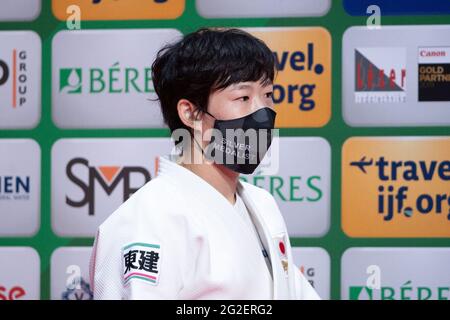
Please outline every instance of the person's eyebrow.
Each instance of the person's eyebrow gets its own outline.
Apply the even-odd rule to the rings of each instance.
[[[269,87],[267,86],[272,86],[274,85],[273,81],[269,80],[268,81],[262,82],[260,82],[261,86],[264,88]]]

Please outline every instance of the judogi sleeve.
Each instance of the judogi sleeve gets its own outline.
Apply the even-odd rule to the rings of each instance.
[[[109,300],[113,300],[122,299],[122,290],[120,282],[120,272],[117,268],[120,262],[114,254],[114,250],[111,245],[112,241],[108,243],[107,238],[104,239],[101,227],[99,227],[96,234],[90,260],[89,268],[90,278],[90,285],[94,295],[94,299]]]
[[[178,299],[183,288],[196,281],[202,271],[206,271],[204,262],[208,261],[204,238],[198,234],[197,229],[185,216],[172,214],[150,214],[148,212],[133,214],[134,220],[126,219],[112,219],[98,228],[90,261],[90,275],[91,287],[94,293],[94,299]],[[199,261],[199,257],[204,257],[203,262]]]

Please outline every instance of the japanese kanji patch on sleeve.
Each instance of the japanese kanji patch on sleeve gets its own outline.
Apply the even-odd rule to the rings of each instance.
[[[143,281],[152,285],[157,285],[159,280],[161,255],[161,248],[159,244],[144,243],[140,242],[134,242],[136,243],[131,243],[125,246],[122,251],[123,256],[122,260],[123,268],[124,286],[128,285],[132,280]]]

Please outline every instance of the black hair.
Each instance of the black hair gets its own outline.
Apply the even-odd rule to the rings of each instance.
[[[206,111],[210,94],[236,83],[248,81],[261,81],[263,85],[274,82],[275,64],[274,55],[263,41],[240,29],[220,29],[202,28],[192,33],[188,34],[176,42],[166,45],[158,51],[156,58],[152,65],[152,79],[155,91],[159,99],[164,120],[172,132],[179,128],[186,128],[179,117],[177,109],[177,104],[180,99],[187,99],[196,106],[199,111]]]

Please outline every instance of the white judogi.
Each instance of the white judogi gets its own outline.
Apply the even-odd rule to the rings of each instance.
[[[268,285],[264,286],[265,291],[260,294],[264,295],[266,300],[273,299],[273,278],[271,272],[272,267],[267,253],[265,249],[265,246],[256,229],[253,222],[251,217],[244,203],[239,194],[236,194],[236,201],[233,207],[237,211],[240,218],[244,220],[251,235],[253,235],[252,239],[255,244],[259,249],[262,256],[263,256],[267,266],[267,268],[262,268],[265,272],[261,274],[261,278],[259,281],[263,282]]]
[[[267,244],[260,236],[255,226],[251,216],[242,199],[237,193],[236,195],[236,201],[234,205],[235,210],[237,210],[242,217],[246,222],[251,232],[255,235],[254,239],[258,244],[263,255],[267,266],[268,274],[270,274],[270,278],[268,279],[271,283],[270,287],[273,288],[272,281],[273,281],[271,261],[266,248]],[[270,295],[271,299],[273,296],[273,292]]]
[[[90,262],[90,279],[95,299],[320,299],[315,291],[293,262],[290,244],[285,224],[274,198],[265,190],[244,182],[239,182],[237,191],[246,207],[270,257],[273,281],[254,232],[226,198],[207,182],[192,172],[165,157],[161,157],[158,175],[137,191],[103,222],[98,229]]]

